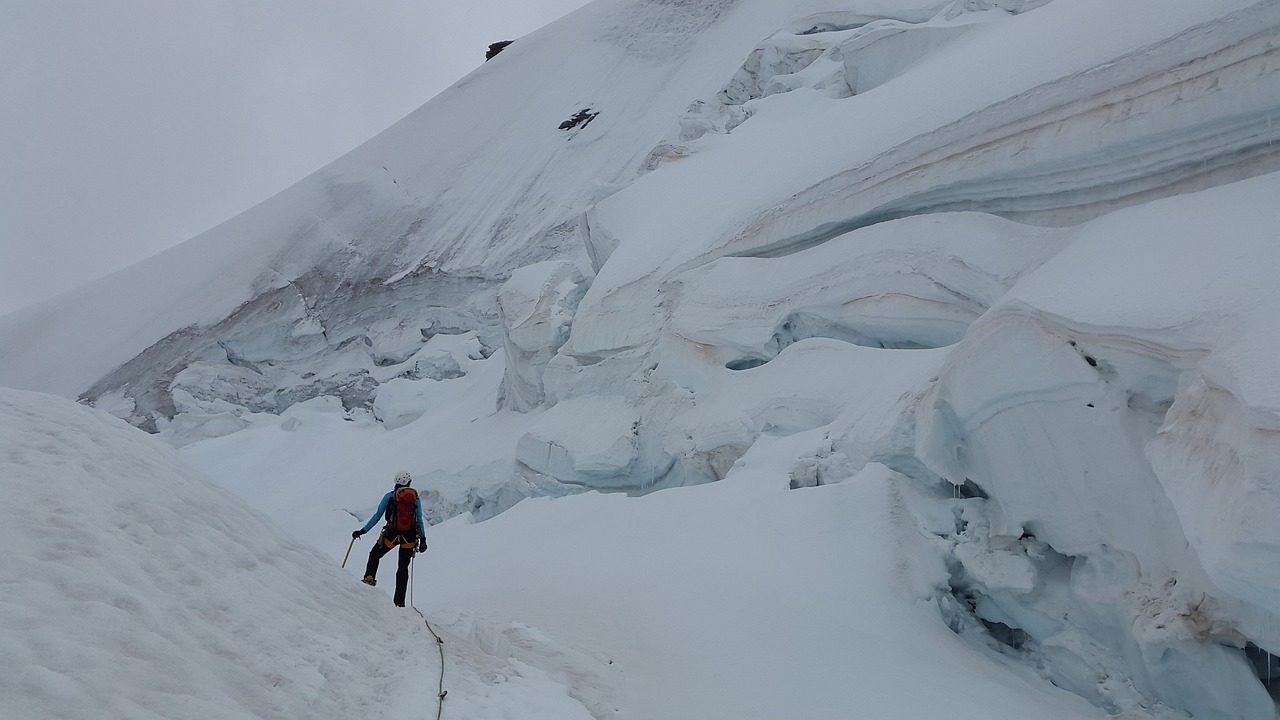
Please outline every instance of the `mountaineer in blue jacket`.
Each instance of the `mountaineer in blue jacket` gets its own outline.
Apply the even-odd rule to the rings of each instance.
[[[369,531],[384,516],[387,522],[370,553],[363,582],[369,585],[376,585],[376,575],[380,559],[398,545],[400,549],[394,597],[395,606],[405,607],[405,595],[409,577],[409,566],[415,552],[425,552],[427,547],[421,503],[416,490],[410,487],[412,479],[409,473],[401,471],[395,477],[395,488],[384,496],[378,508],[363,528],[352,533],[352,538],[358,538]]]

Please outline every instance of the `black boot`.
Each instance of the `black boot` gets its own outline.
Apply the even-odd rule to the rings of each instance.
[[[410,547],[401,547],[399,554],[399,562],[396,574],[396,587],[394,597],[394,602],[397,607],[405,607],[405,599],[409,578],[409,566],[414,554],[414,549],[411,545]]]
[[[380,559],[391,550],[385,543],[380,536],[370,551],[363,582],[372,586],[376,585],[376,576]]]

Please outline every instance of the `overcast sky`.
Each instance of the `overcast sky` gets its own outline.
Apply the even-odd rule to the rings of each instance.
[[[272,195],[381,131],[483,62],[489,43],[519,37],[585,4],[588,0],[139,0],[0,0],[0,315],[67,290],[188,239]]]

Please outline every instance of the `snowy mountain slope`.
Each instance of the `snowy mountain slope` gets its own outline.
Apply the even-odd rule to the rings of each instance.
[[[1273,718],[1276,664],[1275,477],[1276,226],[1279,2],[815,2],[601,1],[522,41],[407,120],[272,201],[162,257],[67,298],[0,320],[0,382],[76,394],[181,446],[184,457],[312,543],[329,548],[370,511],[392,473],[408,468],[420,479],[433,521],[462,514],[485,520],[528,497],[550,495],[480,524],[446,523],[429,594],[472,668],[505,663],[514,685],[475,684],[469,702],[497,702],[536,675],[590,714],[786,711],[767,696],[769,648],[739,637],[740,625],[778,624],[795,632],[783,677],[811,689],[810,717],[857,705],[838,680],[869,673],[860,693],[890,718],[917,663],[892,643],[906,637],[951,660],[906,716],[936,712],[965,685],[1005,687],[968,706],[973,717],[1027,707],[1050,682],[1088,699],[1093,712],[1068,699],[1061,711],[1164,718]],[[602,619],[616,594],[655,631],[656,645]],[[900,549],[914,589],[889,591],[885,556]],[[707,532],[741,538],[778,507],[769,542],[723,543]],[[793,565],[800,548],[830,548],[833,566]],[[874,608],[850,624],[829,606],[837,598]],[[678,490],[636,498],[579,494],[586,490]],[[810,522],[830,502],[848,521]],[[752,681],[741,707],[729,678]],[[903,502],[885,504],[883,488],[898,487]],[[860,653],[886,627],[891,640]]]
[[[696,141],[694,155],[673,163],[598,204],[591,212],[592,243],[623,255],[602,269],[583,302],[606,322],[577,325],[569,346],[572,353],[593,357],[641,343],[661,318],[623,299],[605,310],[606,298],[623,288],[646,297],[677,273],[723,255],[768,255],[791,251],[888,218],[941,211],[978,210],[1043,225],[1076,222],[1120,206],[1276,170],[1273,118],[1280,113],[1273,47],[1280,11],[1272,3],[1151,3],[1140,24],[1098,23],[1111,4],[1052,4],[1031,13],[986,24],[933,51],[894,80],[863,95],[835,101],[802,88],[752,101],[753,115],[727,135],[707,135]],[[839,34],[829,54],[849,41]],[[691,196],[707,197],[707,203],[681,202]]]
[[[1,320],[0,336],[25,338],[23,342],[0,342],[0,383],[23,388],[96,397],[127,384],[132,388],[136,420],[151,428],[158,414],[173,415],[166,386],[187,362],[211,359],[302,366],[274,383],[283,387],[351,383],[344,376],[307,383],[296,377],[314,369],[318,356],[368,336],[378,353],[402,351],[402,331],[385,338],[368,327],[376,318],[417,331],[473,329],[496,341],[492,293],[511,270],[536,260],[581,254],[580,216],[596,199],[629,180],[692,98],[713,92],[757,42],[794,14],[830,5],[807,0],[786,4],[749,0],[706,3],[606,0],[584,8],[508,47],[502,54],[381,135],[260,206],[166,253],[67,296]],[[566,132],[557,126],[584,107],[602,113],[589,124]],[[130,318],[127,333],[116,326],[122,317]],[[915,3],[900,1],[879,4],[911,8]],[[84,344],[97,349],[87,356],[77,352]],[[415,308],[404,317],[392,307]],[[146,349],[145,357],[117,370]]]
[[[1048,6],[1009,19],[997,10],[965,14],[959,5],[927,22],[937,5],[901,3],[850,10],[813,2],[787,6],[597,3],[526,40],[414,115],[281,196],[194,241],[77,297],[1,321],[26,341],[4,344],[0,380],[10,385],[100,398],[128,385],[133,421],[151,430],[175,413],[168,386],[190,361],[209,361],[272,369],[258,405],[276,411],[312,395],[341,394],[349,405],[369,405],[377,381],[368,376],[372,367],[397,361],[435,331],[479,330],[487,346],[497,346],[496,287],[516,267],[550,256],[581,261],[584,247],[597,266],[622,236],[707,239],[714,254],[757,254],[815,241],[877,219],[944,209],[980,209],[1052,224],[1087,217],[1120,204],[1225,182],[1272,168],[1273,92],[1267,40],[1277,21],[1272,4],[1179,5],[1132,16],[1095,24],[1105,8]],[[662,140],[691,98],[709,97],[743,56],[749,60],[713,104],[727,102],[740,116],[721,160],[668,171],[583,215],[596,200],[624,186],[657,158],[709,152],[710,137],[672,145]],[[676,200],[731,181],[735,191],[690,217]],[[587,302],[639,271],[646,263],[620,257]],[[612,112],[569,132],[553,128],[576,107],[614,108]],[[576,353],[595,357],[602,350],[580,329],[573,342]],[[652,328],[635,318],[610,324],[638,335]],[[685,267],[700,244],[696,241],[672,258],[673,267]],[[772,63],[745,49],[786,24],[764,44]],[[322,360],[336,350],[352,355],[340,370]],[[110,329],[120,315],[134,318],[127,334]],[[836,103],[809,96],[810,85],[838,97]],[[851,123],[859,127],[859,142],[842,142]],[[100,350],[87,358],[75,351],[83,341]],[[617,348],[634,344],[626,337],[600,340]],[[1052,61],[1023,62],[1036,51]],[[810,43],[797,56],[795,38]],[[975,78],[970,67],[993,68]],[[156,284],[157,276],[187,279]]]
[[[404,697],[400,686],[438,662],[420,623],[392,612],[380,596],[348,581],[327,558],[281,534],[265,518],[185,465],[163,444],[109,416],[51,396],[0,389],[0,490],[4,495],[0,581],[6,589],[0,599],[0,692],[12,717],[252,718],[329,717],[383,713]]]
[[[928,612],[890,633],[891,646],[921,628],[952,629],[982,647],[995,647],[1111,713],[1156,717],[1269,717],[1275,712],[1261,679],[1277,674],[1262,648],[1274,646],[1274,575],[1269,568],[1274,371],[1267,364],[1273,343],[1275,236],[1277,174],[1120,212],[1072,229],[1047,231],[980,215],[936,215],[887,223],[781,258],[724,258],[709,265],[688,293],[675,284],[669,335],[657,343],[657,366],[644,376],[527,413],[488,412],[503,380],[502,352],[474,363],[460,379],[429,381],[423,418],[387,431],[369,417],[346,423],[336,399],[324,413],[253,417],[250,429],[189,445],[182,454],[273,514],[285,516],[290,496],[306,493],[313,521],[289,529],[330,547],[353,522],[342,507],[363,518],[395,466],[410,467],[438,496],[436,518],[475,507],[483,518],[521,490],[491,458],[499,451],[526,470],[600,487],[654,488],[680,472],[722,482],[630,499],[597,495],[521,505],[489,522],[438,528],[418,585],[437,615],[464,634],[471,614],[516,633],[549,633],[594,657],[615,659],[633,691],[610,699],[626,708],[649,707],[668,689],[674,705],[654,709],[689,718],[738,701],[769,709],[772,699],[729,689],[766,668],[792,684],[839,666],[860,677],[869,652],[900,677],[918,677],[920,658],[867,646],[894,614],[868,609],[834,648],[813,639],[843,623],[802,604],[839,607],[828,581],[890,588],[874,568],[885,554],[886,529],[849,512],[838,544],[807,520],[772,518],[794,488],[859,493],[878,485],[867,463],[892,465],[904,499],[893,512],[905,536],[902,562],[926,574],[912,593]],[[900,265],[906,262],[984,311],[957,344],[929,349],[882,347],[851,332],[843,336],[773,336],[797,306],[842,328],[828,311],[850,296],[823,273],[847,273],[851,289],[887,282],[939,292]],[[815,715],[872,698],[889,718],[903,685],[886,678],[864,686],[822,682],[806,696]],[[888,307],[934,311],[897,328],[939,328],[932,303],[887,294]],[[795,577],[814,547],[828,547],[845,569]],[[812,588],[793,612],[782,599],[756,612],[746,598],[771,597],[781,587]],[[577,677],[595,664],[543,657],[535,662]],[[741,626],[778,626],[767,644],[736,638]],[[974,705],[975,716],[1015,702],[998,693]],[[612,630],[618,597],[628,598],[632,623]],[[728,510],[756,491],[760,507],[731,520]],[[763,363],[732,371],[724,366],[749,350]],[[857,607],[891,607],[905,599],[857,597]],[[724,539],[767,529],[764,539],[730,546]],[[920,712],[940,706],[943,695],[919,695]],[[775,669],[773,653],[795,654],[787,672]],[[979,684],[993,677],[976,670],[954,681]],[[739,576],[757,578],[759,586],[729,582]],[[746,684],[769,689],[772,675]],[[738,574],[707,570],[741,564]],[[859,494],[858,508],[879,502]],[[919,644],[937,653],[936,637]]]

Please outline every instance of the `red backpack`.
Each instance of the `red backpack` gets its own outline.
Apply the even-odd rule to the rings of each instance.
[[[397,533],[414,534],[418,532],[416,505],[418,497],[416,491],[409,486],[395,490],[386,510],[387,527]]]

